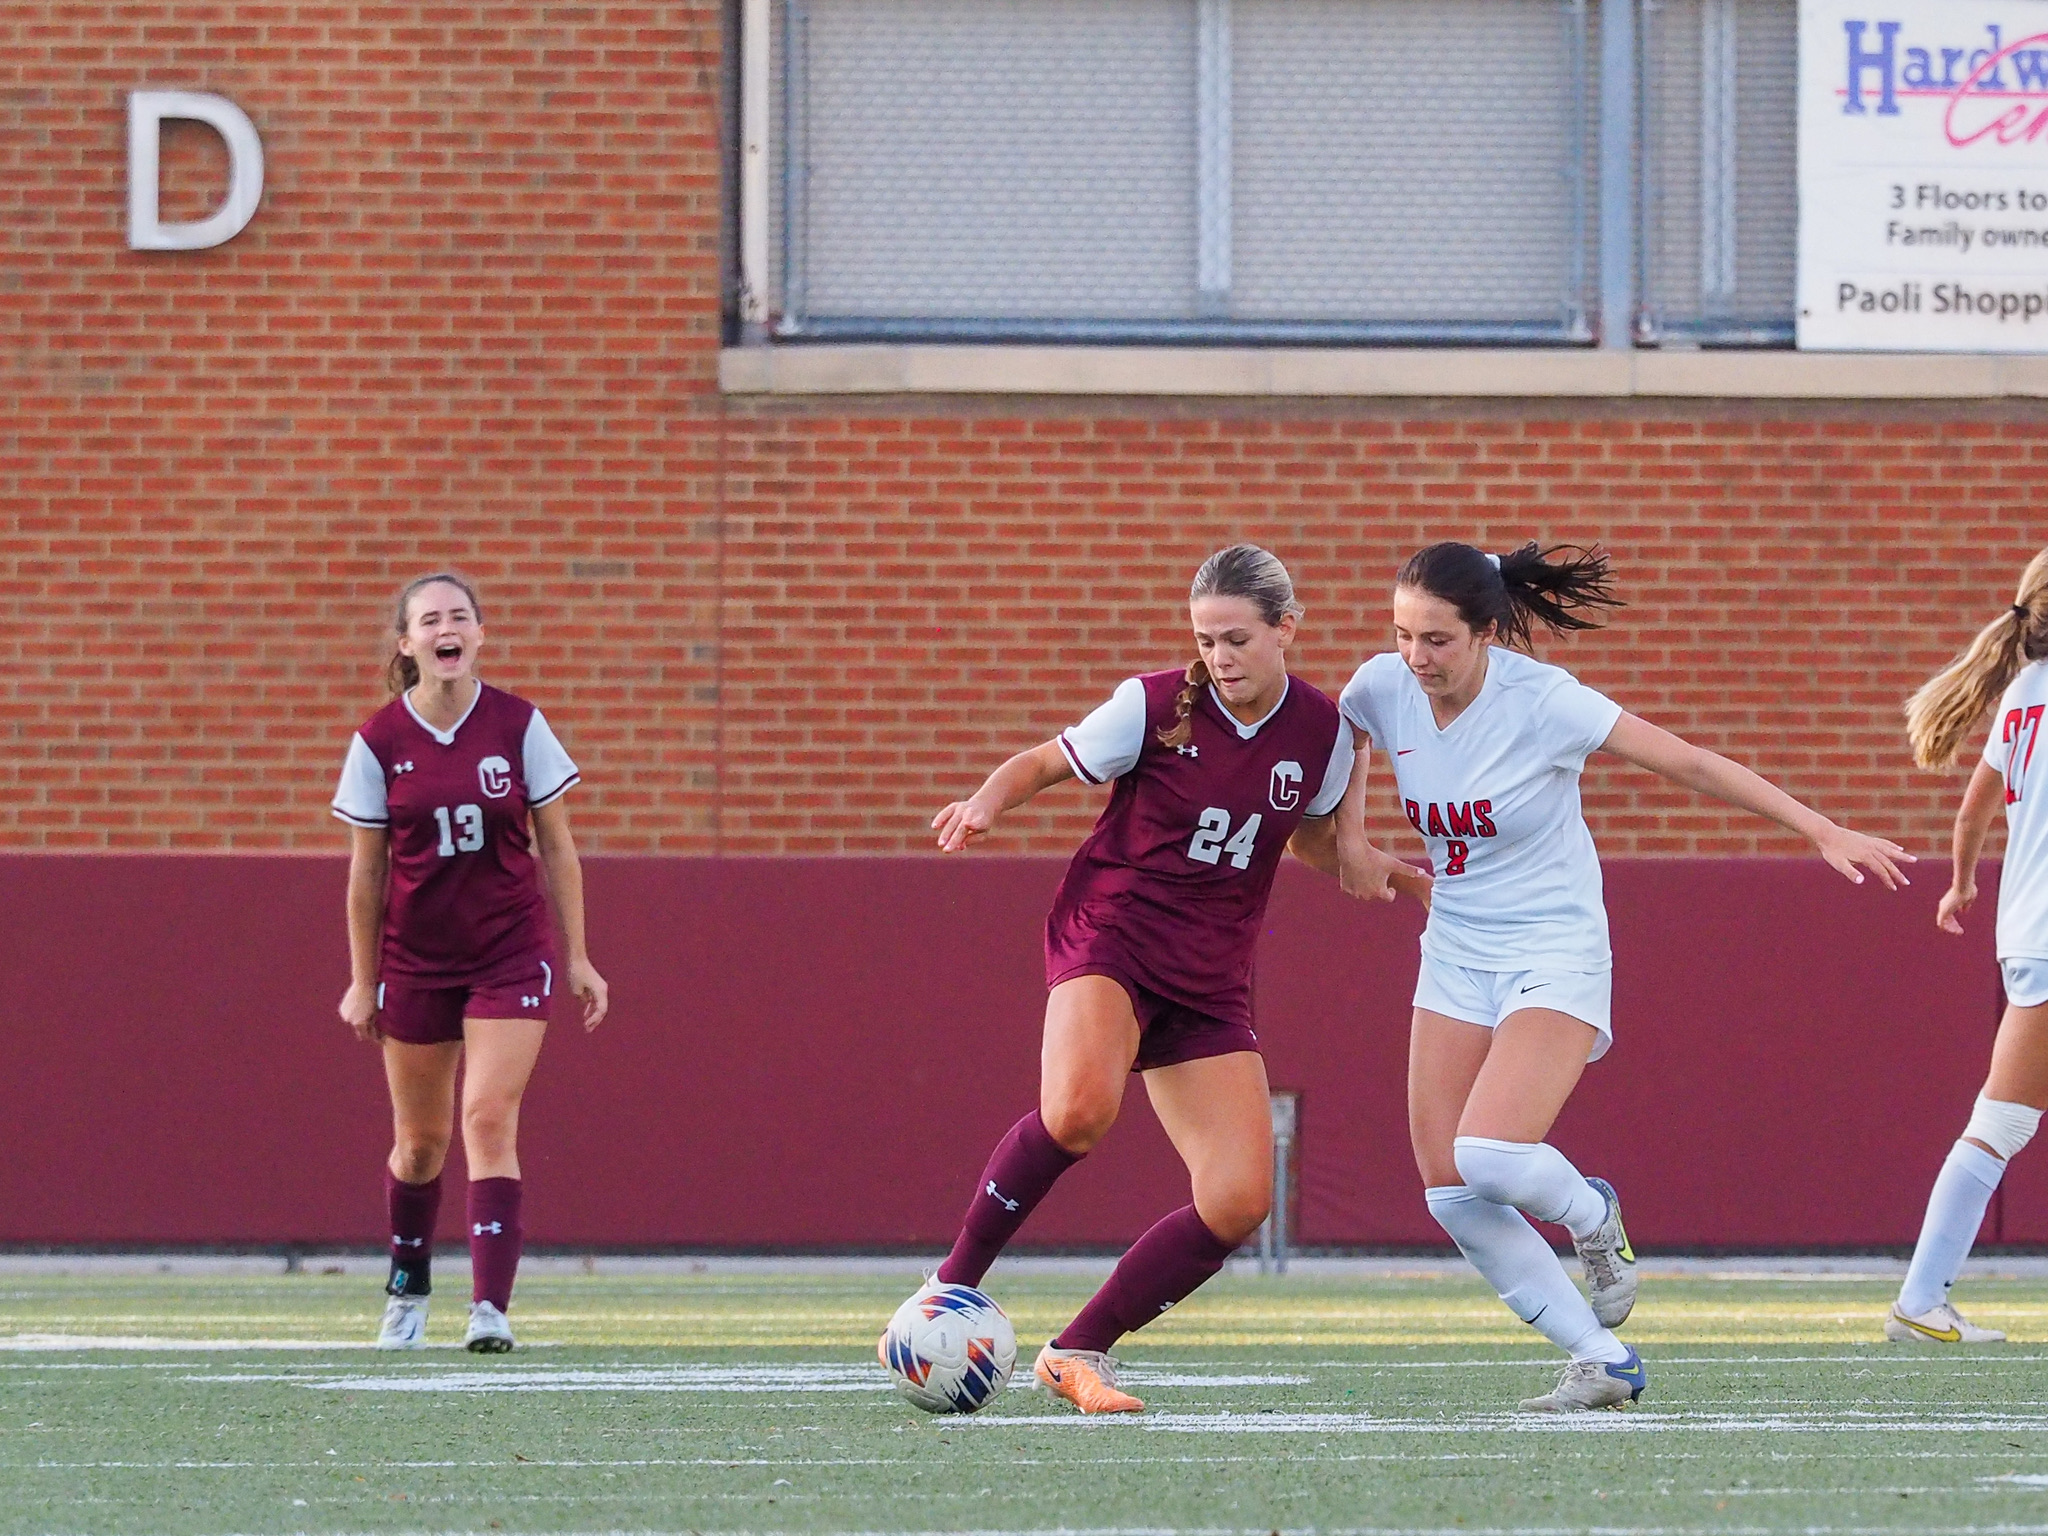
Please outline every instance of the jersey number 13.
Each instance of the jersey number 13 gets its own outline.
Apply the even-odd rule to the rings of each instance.
[[[480,807],[474,804],[463,804],[453,808],[452,819],[449,807],[435,807],[434,812],[439,831],[438,854],[443,857],[451,857],[460,852],[476,852],[484,846],[484,818]]]

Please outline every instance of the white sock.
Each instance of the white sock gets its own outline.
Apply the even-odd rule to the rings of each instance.
[[[1627,1347],[1601,1326],[1555,1254],[1518,1210],[1484,1198],[1468,1186],[1441,1186],[1424,1191],[1432,1215],[1515,1314],[1577,1360],[1619,1362],[1627,1358]]]
[[[1467,1186],[1494,1203],[1515,1207],[1538,1220],[1562,1224],[1580,1241],[1593,1235],[1608,1217],[1608,1202],[1561,1153],[1546,1143],[1520,1143],[1460,1135],[1454,1142],[1455,1163]]]
[[[1899,1310],[1907,1316],[1919,1316],[1944,1302],[1976,1239],[1992,1194],[1996,1191],[2006,1165],[2001,1159],[1966,1141],[1958,1140],[1951,1150],[1933,1186],[1923,1224],[1898,1301]]]

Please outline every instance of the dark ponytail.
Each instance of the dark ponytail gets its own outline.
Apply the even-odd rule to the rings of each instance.
[[[426,586],[438,583],[451,584],[462,590],[468,599],[475,619],[481,624],[482,612],[475,588],[466,577],[451,571],[440,571],[417,577],[401,589],[396,602],[395,633],[402,638],[409,627],[409,609],[413,597]],[[416,660],[396,650],[387,665],[386,684],[394,695],[404,693],[417,684],[421,674]]]
[[[1565,545],[1540,548],[1534,540],[1507,554],[1491,557],[1471,545],[1447,541],[1428,546],[1411,557],[1397,576],[1397,586],[1420,590],[1451,604],[1475,633],[1493,625],[1499,642],[1526,649],[1537,621],[1554,633],[1595,629],[1604,622],[1604,611],[1624,605],[1612,590],[1610,560],[1602,549]]]

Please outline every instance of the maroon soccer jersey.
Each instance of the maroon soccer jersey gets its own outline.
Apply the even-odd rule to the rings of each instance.
[[[1115,774],[1112,798],[1068,868],[1047,921],[1046,948],[1048,981],[1088,964],[1105,964],[1167,998],[1220,1019],[1249,1022],[1251,973],[1255,944],[1279,860],[1304,815],[1328,813],[1342,795],[1350,764],[1349,736],[1332,699],[1295,678],[1278,708],[1253,730],[1231,718],[1207,687],[1197,690],[1191,712],[1192,740],[1182,749],[1161,745],[1160,734],[1172,728],[1184,673],[1169,670],[1136,678],[1085,725],[1060,737],[1069,762],[1090,783]],[[1142,690],[1142,733],[1132,750],[1097,744],[1139,730],[1136,683]],[[1128,707],[1107,733],[1094,722]]]
[[[451,732],[437,731],[417,715],[403,694],[372,716],[354,738],[334,804],[335,814],[353,825],[390,828],[390,872],[382,948],[382,975],[447,987],[479,983],[552,947],[552,927],[530,840],[529,811],[564,794],[578,779],[577,770],[533,704],[483,684],[474,703]]]

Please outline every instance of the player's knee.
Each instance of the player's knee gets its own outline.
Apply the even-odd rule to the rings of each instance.
[[[1198,1196],[1195,1205],[1203,1223],[1219,1240],[1227,1243],[1240,1244],[1255,1234],[1271,1213],[1271,1187],[1246,1184],[1206,1193],[1206,1198]]]
[[[2002,1160],[2009,1160],[2033,1140],[2044,1111],[2022,1104],[1995,1100],[1979,1095],[1962,1139],[1976,1142]]]
[[[391,1159],[392,1173],[404,1183],[428,1183],[440,1173],[444,1164],[448,1147],[446,1138],[402,1133],[395,1141]]]
[[[1529,1193],[1525,1187],[1534,1146],[1470,1137],[1458,1137],[1454,1143],[1453,1158],[1458,1180],[1480,1197],[1502,1205],[1520,1206],[1526,1202]]]
[[[1410,1144],[1417,1169],[1425,1188],[1459,1186],[1463,1181],[1457,1170],[1453,1149],[1448,1141],[1440,1142],[1415,1140]]]
[[[1058,1146],[1068,1153],[1079,1155],[1092,1151],[1114,1124],[1119,1106],[1115,1096],[1084,1090],[1070,1090],[1045,1094],[1041,1106],[1041,1116],[1047,1132]]]
[[[463,1113],[463,1131],[466,1146],[473,1151],[484,1150],[495,1152],[508,1150],[516,1134],[517,1105],[485,1102],[465,1106]]]

